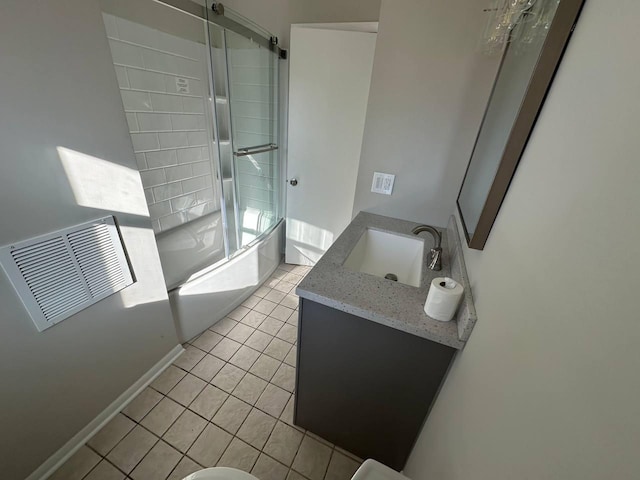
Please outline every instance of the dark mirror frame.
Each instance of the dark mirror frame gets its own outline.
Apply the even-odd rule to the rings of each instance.
[[[470,237],[460,205],[460,195],[469,171],[469,165],[462,182],[456,204],[469,248],[483,250],[502,203],[536,121],[576,23],[585,0],[560,0],[558,7],[527,88],[517,116],[514,122],[493,181],[482,210],[475,230]],[[483,119],[471,157],[472,158],[484,123]],[[491,101],[491,97],[487,105],[487,110]]]

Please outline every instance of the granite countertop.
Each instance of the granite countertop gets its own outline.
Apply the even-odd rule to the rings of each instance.
[[[411,230],[419,224],[411,222],[364,212],[360,212],[335,242],[300,283],[295,291],[300,297],[424,338],[458,349],[463,347],[469,334],[458,333],[471,329],[458,327],[461,313],[469,313],[467,298],[458,310],[457,316],[449,322],[441,322],[427,316],[423,309],[431,281],[436,277],[451,276],[451,253],[448,243],[451,229],[445,230],[439,229],[442,234],[442,271],[428,270],[425,259],[434,243],[430,234],[422,234],[418,237],[425,241],[425,256],[422,267],[422,278],[420,287],[414,287],[364,273],[348,270],[343,264],[366,229],[370,228],[395,233],[411,235]]]

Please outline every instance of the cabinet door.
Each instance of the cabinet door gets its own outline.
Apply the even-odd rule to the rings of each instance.
[[[299,331],[295,423],[363,458],[373,458],[397,470],[402,469],[455,352],[452,348],[307,300],[302,299]]]

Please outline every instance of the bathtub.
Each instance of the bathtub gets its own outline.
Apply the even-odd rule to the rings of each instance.
[[[221,224],[213,215],[208,226],[195,223],[191,232],[179,232],[179,236],[161,236],[158,240],[158,246],[169,291],[169,299],[178,336],[182,343],[199,334],[221,319],[247,299],[274,271],[280,262],[283,243],[283,221],[279,222],[268,234],[254,244],[242,250],[228,260],[220,252],[218,240]],[[189,246],[183,242],[191,242],[202,237],[198,232],[206,232],[207,242],[200,242],[209,254],[209,265],[202,266],[178,281],[180,270],[185,264],[191,266],[189,248],[182,249],[180,245]],[[184,250],[182,255],[175,253]],[[177,261],[181,256],[183,261]]]

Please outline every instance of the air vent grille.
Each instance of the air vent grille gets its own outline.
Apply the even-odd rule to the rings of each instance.
[[[0,262],[28,311],[37,328],[41,331],[133,283],[133,279],[113,216],[109,216],[87,223],[4,247],[0,251]]]

